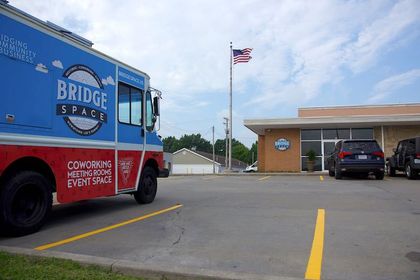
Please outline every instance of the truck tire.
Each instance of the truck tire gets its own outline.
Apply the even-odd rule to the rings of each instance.
[[[334,170],[335,168],[334,177],[335,175],[335,179],[342,179],[342,175],[340,170],[338,169],[336,165],[335,164]]]
[[[332,169],[329,165],[328,169],[328,173],[330,177],[334,177],[335,175],[334,169]]]
[[[138,190],[134,193],[134,197],[139,204],[147,204],[153,202],[156,195],[157,189],[157,177],[156,173],[152,167],[146,166],[143,171],[141,178],[140,183]]]
[[[37,172],[29,171],[21,171],[8,179],[5,183],[0,191],[0,227],[2,235],[15,236],[20,236],[30,234],[39,230],[47,219],[52,207],[52,192],[51,183],[43,176]]]
[[[416,179],[416,176],[417,178],[415,171],[414,173],[411,167],[410,162],[407,162],[405,166],[405,173],[408,179]]]

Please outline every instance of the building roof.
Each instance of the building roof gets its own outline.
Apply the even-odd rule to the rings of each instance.
[[[214,161],[210,158],[204,156],[200,154],[195,151],[190,150],[186,148],[183,148],[173,153],[174,156],[182,152],[190,153],[191,154],[195,156],[205,160],[209,162],[209,164],[213,164],[213,163],[217,165],[222,165],[216,161]]]
[[[259,135],[265,135],[265,131],[268,129],[295,128],[309,129],[312,128],[344,128],[353,127],[351,128],[363,127],[389,125],[420,125],[420,114],[411,114],[407,115],[382,115],[360,116],[318,117],[285,118],[269,119],[248,119],[244,120],[244,125],[252,131]]]

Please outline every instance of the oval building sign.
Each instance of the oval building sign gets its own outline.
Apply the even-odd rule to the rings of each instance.
[[[277,140],[276,140],[274,144],[276,149],[281,151],[285,151],[285,150],[289,149],[290,145],[290,141],[286,139],[282,138],[281,138]]]

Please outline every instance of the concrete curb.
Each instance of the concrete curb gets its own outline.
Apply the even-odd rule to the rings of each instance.
[[[291,280],[304,279],[302,278],[295,278],[245,273],[209,270],[196,268],[185,268],[180,266],[174,267],[151,265],[147,265],[140,263],[131,261],[119,260],[108,258],[84,255],[53,251],[36,251],[31,249],[5,246],[0,246],[0,251],[4,251],[10,253],[36,257],[48,257],[71,260],[84,265],[94,265],[110,271],[126,275],[142,277],[159,280],[163,279],[178,280],[192,280],[196,279],[205,280],[253,280],[257,279],[264,280]]]

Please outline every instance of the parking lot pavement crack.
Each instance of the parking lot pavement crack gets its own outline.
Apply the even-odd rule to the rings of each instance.
[[[178,227],[180,230],[180,232],[176,241],[172,243],[172,247],[179,243],[185,231],[185,228],[177,225],[175,226]]]

